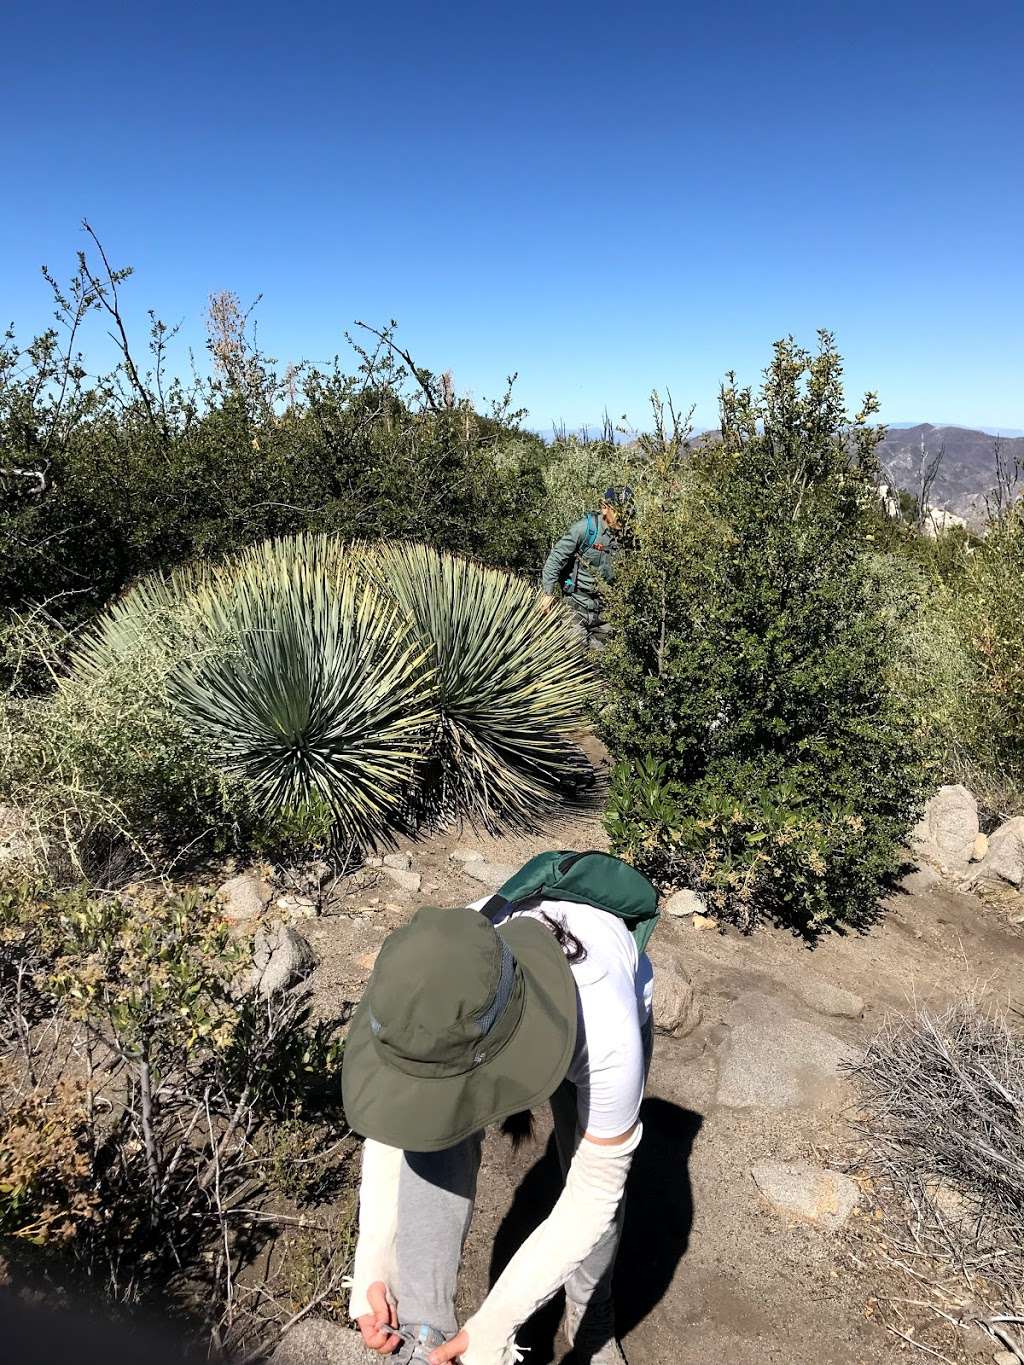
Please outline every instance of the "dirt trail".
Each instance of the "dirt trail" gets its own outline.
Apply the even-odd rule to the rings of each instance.
[[[851,1154],[851,1135],[842,1114],[854,1097],[849,1080],[835,1072],[834,1057],[858,1055],[886,1011],[926,1000],[937,1003],[979,983],[1010,1004],[1024,1005],[1024,936],[1004,916],[920,873],[886,904],[886,916],[867,936],[829,936],[813,951],[782,932],[765,930],[749,937],[693,928],[689,920],[663,919],[652,944],[653,959],[680,954],[702,1007],[703,1021],[690,1036],[657,1038],[644,1115],[645,1136],[631,1179],[627,1224],[618,1269],[616,1298],[624,1346],[631,1365],[724,1360],[736,1365],[843,1365],[908,1359],[898,1342],[864,1316],[871,1286],[845,1253],[844,1236],[781,1217],[757,1192],[750,1171],[757,1161],[804,1159],[841,1169]],[[517,864],[541,849],[606,847],[599,819],[585,816],[556,820],[538,837],[439,836],[406,846],[424,880],[420,894],[402,896],[382,873],[379,885],[354,890],[308,930],[322,961],[312,984],[324,1012],[359,993],[380,942],[421,903],[462,904],[484,890],[450,854],[466,844],[498,863]],[[460,1293],[466,1312],[479,1302],[491,1278],[555,1198],[559,1187],[546,1114],[539,1114],[534,1138],[516,1154],[500,1135],[487,1137],[475,1219],[467,1247]],[[556,1303],[523,1334],[530,1365],[562,1360],[566,1348],[556,1335],[561,1306]]]

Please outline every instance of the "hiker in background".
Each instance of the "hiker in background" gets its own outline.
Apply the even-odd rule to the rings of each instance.
[[[607,487],[598,512],[592,512],[573,524],[551,549],[543,569],[541,609],[547,613],[560,595],[567,598],[582,637],[591,649],[601,650],[607,642],[609,628],[604,619],[599,583],[611,584],[614,580],[618,559],[622,551],[623,533],[633,505],[633,490],[627,486]]]
[[[538,854],[492,897],[467,908],[423,908],[385,941],[348,1035],[343,1066],[343,1109],[353,1129],[365,1136],[351,1307],[367,1346],[406,1365],[508,1365],[521,1358],[514,1336],[525,1320],[565,1285],[567,1336],[581,1365],[626,1365],[615,1334],[610,1282],[622,1227],[626,1178],[642,1133],[639,1116],[651,1046],[652,973],[644,949],[657,918],[657,894],[647,879],[609,854]],[[480,1306],[460,1330],[454,1306],[458,1266],[473,1211],[483,1129],[550,1100],[565,1186],[553,1210],[516,1252]]]

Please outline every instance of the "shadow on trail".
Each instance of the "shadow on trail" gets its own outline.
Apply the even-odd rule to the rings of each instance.
[[[703,1122],[701,1115],[660,1098],[645,1099],[641,1113],[645,1133],[633,1162],[628,1182],[625,1225],[616,1265],[614,1291],[618,1335],[622,1338],[642,1323],[664,1296],[687,1249],[694,1216],[688,1164],[692,1146]],[[549,1213],[563,1187],[553,1138],[519,1186],[510,1209],[496,1233],[488,1280],[492,1286],[518,1247]],[[555,1358],[555,1344],[565,1299],[561,1292],[526,1324],[516,1338],[520,1347],[530,1347],[529,1365],[549,1365]]]

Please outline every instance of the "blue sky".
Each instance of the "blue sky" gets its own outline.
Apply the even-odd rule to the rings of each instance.
[[[353,319],[397,320],[417,363],[454,372],[457,388],[481,399],[498,394],[511,370],[533,426],[596,421],[604,408],[642,423],[651,386],[669,386],[679,403],[697,402],[697,424],[714,422],[716,386],[727,367],[755,380],[775,337],[790,332],[810,344],[819,325],[837,332],[852,390],[879,389],[887,418],[1024,428],[1024,2],[935,0],[664,3],[290,4],[14,3],[5,8],[1,63],[7,113],[0,232],[0,316],[26,335],[49,319],[40,264],[66,274],[87,215],[115,260],[137,267],[128,297],[140,323],[151,306],[200,348],[208,292],[232,288],[246,302],[262,291],[260,338],[282,361],[333,356]]]

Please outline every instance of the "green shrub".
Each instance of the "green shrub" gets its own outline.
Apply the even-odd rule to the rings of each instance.
[[[39,847],[50,850],[51,873],[60,880],[82,877],[103,881],[106,862],[115,846],[127,857],[127,872],[140,864],[154,866],[167,848],[180,849],[198,841],[225,848],[255,826],[256,810],[249,790],[216,764],[209,743],[185,725],[171,701],[168,682],[180,656],[192,657],[202,649],[198,631],[187,610],[187,594],[160,582],[142,586],[116,607],[94,636],[80,643],[73,671],[56,673],[50,695],[5,700],[0,706],[0,783],[13,803],[29,813],[44,837]]]
[[[991,522],[985,537],[966,558],[953,605],[954,620],[972,667],[971,687],[964,697],[964,746],[963,773],[991,813],[1000,818],[1024,812],[1024,619],[1019,608],[1024,588],[1024,510],[1019,503]]]
[[[61,621],[85,620],[137,577],[196,559],[216,559],[267,538],[303,531],[343,533],[348,538],[412,537],[498,565],[535,572],[544,551],[544,445],[520,427],[508,393],[484,414],[410,359],[395,343],[393,325],[370,337],[371,349],[354,342],[353,373],[341,366],[292,366],[283,372],[255,347],[236,299],[221,295],[211,309],[212,375],[177,378],[194,370],[187,355],[175,355],[172,332],[155,319],[148,337],[127,339],[111,371],[87,360],[97,314],[115,307],[129,270],[108,272],[86,252],[71,283],[54,288],[58,324],[22,346],[12,331],[0,337],[0,608],[26,609],[44,601]],[[97,345],[108,346],[104,325]]]
[[[870,554],[865,562],[871,608],[879,613],[892,647],[886,674],[891,687],[903,699],[930,736],[942,776],[958,781],[975,743],[975,699],[980,680],[977,662],[960,626],[961,592],[943,581],[926,562],[895,555]]]
[[[698,447],[691,457],[679,439],[661,443],[650,464],[637,515],[637,550],[628,558],[609,605],[617,636],[606,653],[610,700],[604,719],[616,763],[608,820],[613,846],[663,884],[704,889],[718,913],[746,925],[767,914],[804,932],[870,920],[882,881],[898,866],[901,841],[914,821],[927,779],[931,737],[919,704],[896,691],[894,667],[906,603],[880,610],[872,585],[864,529],[874,436],[866,425],[871,400],[849,430],[843,402],[840,359],[825,333],[819,353],[809,356],[790,341],[778,343],[759,398],[728,384],[722,395],[723,441]]]

